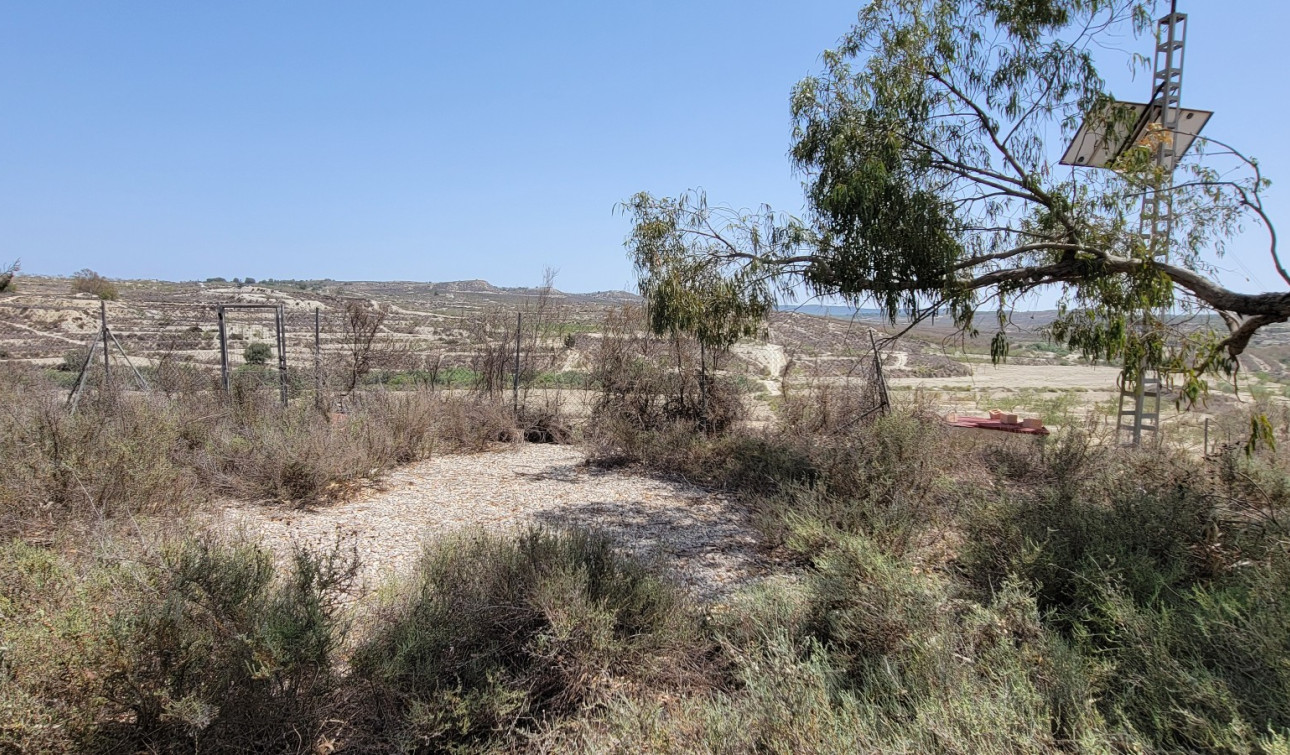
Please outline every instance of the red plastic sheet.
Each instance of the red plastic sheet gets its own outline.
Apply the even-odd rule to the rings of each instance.
[[[1032,428],[1026,427],[1019,423],[1011,424],[985,417],[956,417],[954,420],[945,420],[950,426],[968,428],[1000,431],[1013,433],[1045,436],[1051,434],[1046,427]]]

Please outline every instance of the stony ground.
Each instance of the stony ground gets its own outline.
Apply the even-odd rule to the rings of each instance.
[[[223,510],[219,526],[263,537],[280,553],[288,553],[293,542],[318,545],[333,542],[337,535],[355,538],[363,564],[362,579],[366,591],[373,591],[390,578],[410,571],[425,540],[437,535],[472,528],[501,532],[533,525],[586,527],[604,532],[632,552],[655,561],[702,600],[719,599],[768,571],[759,550],[757,533],[746,520],[743,510],[731,499],[700,488],[620,470],[600,470],[583,465],[584,451],[568,446],[521,444],[498,451],[471,455],[440,457],[399,469],[383,479],[381,485],[343,503],[306,510],[246,503],[231,503]]]

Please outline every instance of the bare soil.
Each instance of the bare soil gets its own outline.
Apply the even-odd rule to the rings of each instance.
[[[535,525],[584,528],[603,532],[626,549],[658,565],[700,599],[717,600],[765,574],[769,567],[761,553],[759,536],[736,501],[701,488],[618,470],[598,470],[584,465],[584,452],[571,446],[520,444],[481,454],[439,457],[399,469],[376,486],[343,503],[315,509],[298,509],[229,501],[212,524],[217,527],[261,536],[284,557],[294,544],[323,545],[352,537],[362,559],[362,581],[369,596],[389,580],[409,573],[428,538],[463,530],[508,531]]]

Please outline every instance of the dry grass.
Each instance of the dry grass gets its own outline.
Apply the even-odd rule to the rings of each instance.
[[[625,324],[590,370],[603,399],[592,436],[606,461],[627,462],[729,488],[754,512],[767,543],[792,558],[784,573],[704,611],[688,606],[668,583],[591,533],[531,532],[514,539],[470,534],[431,543],[413,579],[391,589],[388,606],[352,630],[332,609],[352,570],[343,550],[301,555],[281,574],[255,545],[195,541],[133,553],[62,553],[13,540],[1,550],[0,621],[0,748],[60,752],[101,749],[307,751],[321,749],[487,752],[1286,752],[1290,747],[1290,469],[1285,450],[1228,451],[1202,461],[1181,452],[1125,455],[1072,430],[1041,443],[966,443],[917,410],[857,421],[862,396],[789,397],[780,432],[750,432],[667,406],[692,406],[684,353],[638,339]],[[172,400],[104,395],[70,418],[40,379],[10,370],[4,375],[0,438],[6,530],[183,510],[216,489],[269,500],[325,501],[362,476],[433,453],[474,448],[555,423],[538,412],[518,418],[487,397],[408,392],[360,394],[345,417],[275,406],[272,395],[251,388],[229,401],[179,391]],[[939,547],[940,532],[964,544],[959,553]]]
[[[0,532],[51,530],[71,521],[121,520],[140,514],[179,516],[217,495],[295,504],[317,504],[347,495],[360,481],[378,476],[387,469],[436,454],[478,451],[495,442],[518,440],[524,434],[507,408],[484,397],[425,391],[363,393],[351,400],[352,411],[345,415],[326,415],[303,403],[281,408],[272,389],[253,383],[239,383],[230,400],[205,390],[139,395],[90,389],[73,415],[64,407],[64,398],[37,372],[8,366],[0,372],[0,466],[5,472],[0,494]],[[558,407],[538,419],[550,428],[561,428]]]

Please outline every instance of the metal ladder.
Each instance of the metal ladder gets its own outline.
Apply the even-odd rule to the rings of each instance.
[[[1141,447],[1143,432],[1151,432],[1157,440],[1159,436],[1160,400],[1163,389],[1159,373],[1154,373],[1150,376],[1140,370],[1138,379],[1130,383],[1121,383],[1116,438],[1122,444],[1135,447]]]
[[[1146,114],[1149,122],[1159,123],[1162,131],[1161,140],[1155,149],[1154,162],[1163,174],[1159,183],[1149,186],[1143,197],[1140,218],[1139,232],[1152,257],[1167,257],[1173,222],[1172,178],[1177,156],[1176,142],[1181,113],[1182,68],[1184,59],[1187,15],[1174,12],[1158,20],[1155,50],[1152,98]]]
[[[1174,217],[1173,208],[1173,173],[1177,156],[1176,142],[1181,111],[1180,105],[1187,16],[1175,10],[1158,21],[1154,61],[1153,91],[1147,114],[1150,122],[1159,122],[1163,132],[1155,150],[1154,161],[1161,174],[1160,180],[1149,185],[1143,196],[1138,234],[1151,258],[1167,261]],[[1140,363],[1134,381],[1122,378],[1117,422],[1117,440],[1133,447],[1140,447],[1144,431],[1159,439],[1160,397],[1162,389],[1159,372],[1148,377],[1145,363]],[[1144,311],[1142,323],[1143,337],[1148,331],[1148,316]]]

